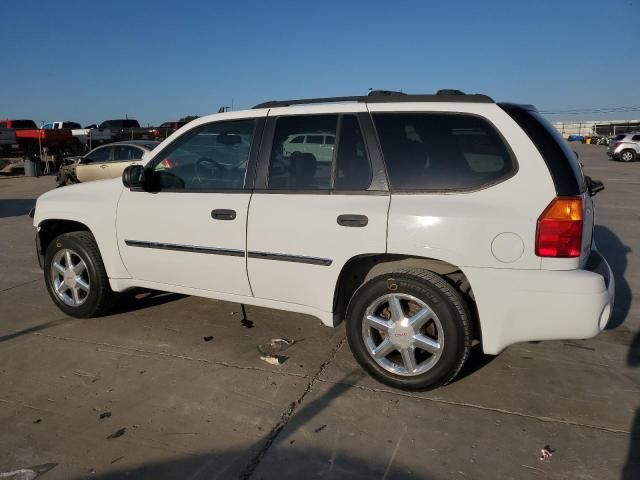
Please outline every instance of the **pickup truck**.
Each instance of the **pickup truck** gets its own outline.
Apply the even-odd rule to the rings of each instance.
[[[62,153],[72,151],[74,146],[73,137],[70,129],[51,130],[39,129],[33,120],[13,120],[8,119],[0,121],[0,128],[4,127],[11,129],[15,129],[15,134],[19,149],[23,154],[28,155],[36,153],[40,147],[46,147],[51,154]]]
[[[138,121],[133,119],[115,119],[113,120],[108,120],[101,123],[98,128],[101,131],[110,133],[112,137],[112,141],[149,140],[158,140],[161,136],[161,132],[159,128],[151,127],[141,127]]]
[[[5,154],[10,152],[14,149],[17,150],[18,146],[14,129],[0,127],[0,153]]]
[[[54,121],[50,123],[45,124],[42,128],[46,130],[52,130],[71,129],[71,134],[77,141],[78,147],[83,147],[85,151],[90,150],[96,146],[112,141],[112,136],[110,131],[103,131],[96,128],[87,127],[82,128],[80,124],[73,122]]]

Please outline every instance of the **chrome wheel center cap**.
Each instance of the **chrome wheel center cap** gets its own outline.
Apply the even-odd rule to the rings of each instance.
[[[75,287],[77,282],[77,278],[74,272],[70,270],[68,270],[63,274],[64,284],[70,288],[74,288]]]
[[[415,333],[412,327],[407,325],[403,325],[403,323],[396,323],[389,328],[389,340],[395,345],[401,348],[407,348],[413,345],[414,341],[413,337]]]

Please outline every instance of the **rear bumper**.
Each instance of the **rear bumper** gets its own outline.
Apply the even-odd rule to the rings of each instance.
[[[594,247],[585,269],[566,271],[534,270],[470,269],[465,271],[473,289],[479,313],[484,353],[497,354],[508,346],[520,342],[543,340],[582,339],[595,336],[606,327],[612,313],[615,293],[615,284],[611,269],[606,261]]]

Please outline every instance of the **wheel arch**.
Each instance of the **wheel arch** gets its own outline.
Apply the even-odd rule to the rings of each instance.
[[[430,271],[441,276],[456,289],[467,303],[472,317],[475,336],[480,340],[481,332],[479,317],[472,288],[467,276],[459,266],[438,259],[425,257],[382,253],[372,253],[352,257],[343,265],[335,286],[333,303],[334,319],[334,325],[337,325],[343,321],[350,301],[357,289],[368,280],[373,277],[410,268],[416,268]]]
[[[88,226],[83,223],[76,221],[64,219],[46,219],[38,224],[36,236],[36,247],[39,265],[42,269],[44,266],[44,257],[47,249],[53,239],[62,234],[78,231],[86,231],[93,234]]]

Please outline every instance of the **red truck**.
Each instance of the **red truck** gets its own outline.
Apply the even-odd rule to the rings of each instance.
[[[0,127],[10,128],[15,130],[16,140],[22,153],[26,155],[31,155],[39,152],[40,147],[47,148],[48,153],[53,154],[72,152],[74,148],[74,140],[70,129],[61,129],[51,130],[39,129],[33,120],[7,120],[0,120]]]

